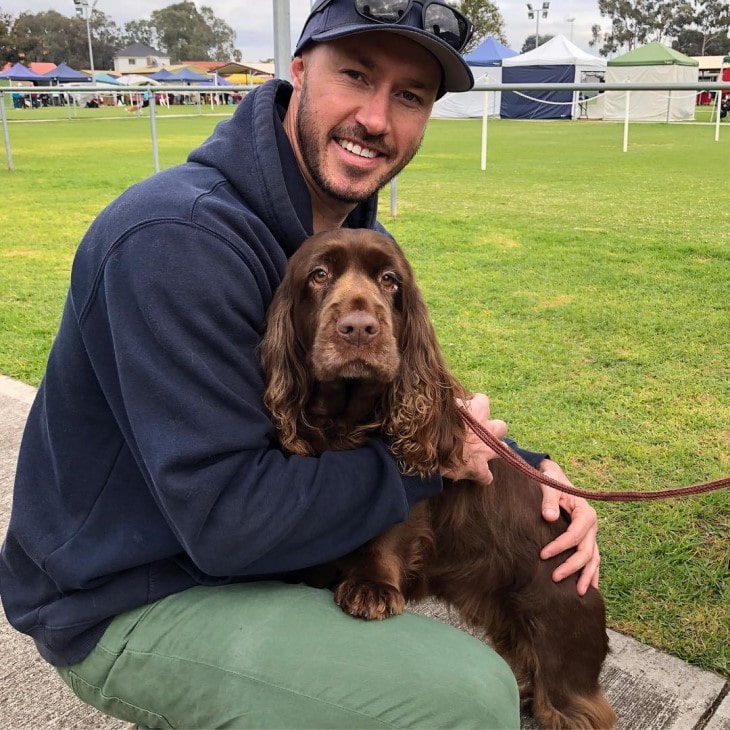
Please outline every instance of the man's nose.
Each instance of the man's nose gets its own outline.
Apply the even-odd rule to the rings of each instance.
[[[390,105],[391,101],[389,92],[384,90],[382,91],[374,91],[368,95],[361,105],[356,115],[356,121],[360,123],[367,131],[371,135],[380,135],[384,134],[389,130],[390,120]]]

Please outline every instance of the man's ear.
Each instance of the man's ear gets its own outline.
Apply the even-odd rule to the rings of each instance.
[[[290,67],[291,80],[295,91],[300,92],[302,87],[302,81],[304,73],[304,62],[302,56],[295,56],[292,61]]]

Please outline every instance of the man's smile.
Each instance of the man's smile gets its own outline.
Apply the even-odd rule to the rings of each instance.
[[[334,140],[344,149],[358,156],[369,159],[374,158],[380,154],[379,152],[373,149],[365,147],[357,143],[344,139],[338,139]]]

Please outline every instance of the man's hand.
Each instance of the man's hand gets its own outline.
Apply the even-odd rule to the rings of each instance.
[[[558,582],[582,569],[577,585],[578,594],[583,596],[591,585],[597,588],[599,579],[600,556],[597,541],[597,515],[594,509],[585,499],[542,485],[543,496],[542,513],[544,519],[550,522],[558,519],[561,507],[570,515],[569,529],[542,549],[540,558],[547,559],[575,546],[577,551],[554,571],[552,577],[554,581]],[[570,486],[572,485],[558,464],[549,459],[544,459],[540,465],[540,471],[551,478]]]
[[[464,463],[451,469],[442,469],[442,476],[455,481],[467,479],[476,481],[486,485],[492,484],[493,476],[487,463],[496,457],[496,453],[481,440],[471,429],[467,427],[467,433],[463,447],[463,459]],[[490,408],[488,396],[481,394],[475,394],[472,398],[464,403],[460,402],[469,412],[472,416],[495,436],[500,439],[507,434],[507,426],[505,422],[497,419],[490,419]]]

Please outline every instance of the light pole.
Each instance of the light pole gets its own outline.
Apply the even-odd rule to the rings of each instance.
[[[90,18],[98,0],[94,0],[90,5],[89,0],[73,0],[75,8],[76,15],[81,18],[85,19],[86,24],[90,66],[92,81],[93,83],[95,69],[94,64],[90,25]]]
[[[542,3],[542,7],[538,7],[538,3],[535,3],[534,8],[532,3],[527,3],[528,13],[528,19],[536,19],[535,49],[539,46],[539,21],[541,14],[543,18],[547,18],[550,3],[546,1]]]
[[[573,39],[573,33],[574,23],[576,19],[575,17],[568,17],[570,18],[566,18],[566,20],[570,25],[570,34],[569,38],[572,43]]]

